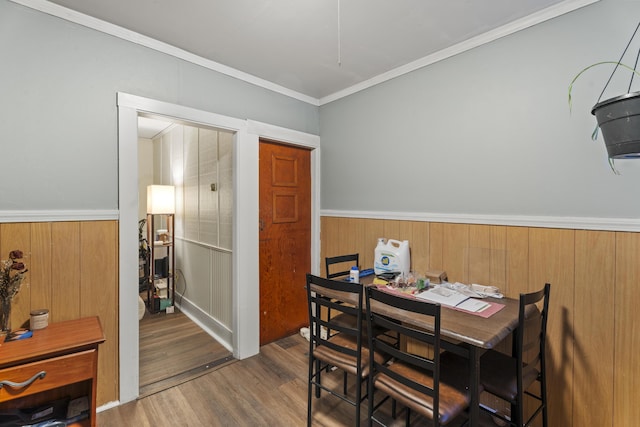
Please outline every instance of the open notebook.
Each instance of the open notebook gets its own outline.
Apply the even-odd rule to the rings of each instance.
[[[491,305],[484,301],[472,298],[462,293],[455,290],[440,286],[436,286],[418,294],[416,298],[424,299],[433,302],[439,303],[445,306],[453,307],[473,312],[479,312],[489,307]]]

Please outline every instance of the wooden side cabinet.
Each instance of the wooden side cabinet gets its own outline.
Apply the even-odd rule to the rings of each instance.
[[[86,396],[89,404],[89,418],[72,425],[89,426],[96,426],[96,402],[98,359],[98,347],[105,339],[98,316],[85,318],[49,324],[47,328],[33,331],[33,336],[22,340],[1,343],[0,351],[0,419],[10,420],[18,416],[23,417],[27,414],[34,414],[38,411],[52,411],[53,402],[62,402]]]

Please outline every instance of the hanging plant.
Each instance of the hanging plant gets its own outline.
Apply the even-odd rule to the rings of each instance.
[[[631,92],[634,76],[640,75],[636,69],[640,55],[639,49],[633,68],[621,62],[627,51],[640,26],[639,22],[637,27],[622,54],[619,61],[606,61],[595,63],[584,68],[574,77],[569,86],[568,93],[568,100],[570,111],[572,107],[572,91],[574,83],[583,73],[592,68],[607,64],[616,65],[591,112],[596,118],[597,124],[592,134],[592,139],[596,140],[601,129],[609,159],[609,163],[613,171],[618,174],[613,163],[615,159],[623,159],[640,158],[640,92]],[[618,68],[623,68],[631,71],[631,77],[627,93],[602,101],[600,100]]]

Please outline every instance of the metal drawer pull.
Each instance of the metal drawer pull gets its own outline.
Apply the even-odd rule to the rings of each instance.
[[[40,371],[40,372],[34,375],[34,376],[27,380],[21,383],[16,383],[8,380],[0,381],[0,389],[5,385],[14,389],[23,388],[28,386],[38,379],[43,379],[46,375],[46,371]]]

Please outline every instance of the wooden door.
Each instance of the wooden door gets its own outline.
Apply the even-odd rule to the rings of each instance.
[[[305,286],[305,276],[311,267],[311,218],[310,151],[304,149],[261,140],[259,152],[260,186],[260,243],[259,247],[260,269],[260,344],[262,345],[297,332],[299,328],[308,324],[308,317]]]

